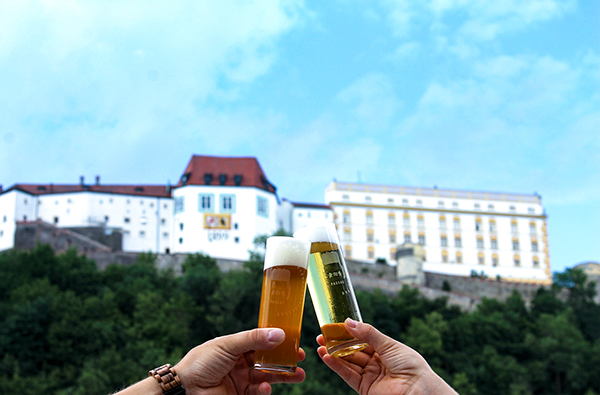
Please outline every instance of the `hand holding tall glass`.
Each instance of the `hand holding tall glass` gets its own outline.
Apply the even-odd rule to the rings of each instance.
[[[262,291],[258,328],[275,327],[283,329],[285,333],[285,339],[283,343],[271,350],[260,350],[255,352],[255,369],[269,373],[294,374],[297,368],[299,346],[306,290],[308,257],[310,252],[310,242],[290,237],[276,236],[267,239],[264,266]]]
[[[362,322],[362,319],[341,249],[337,231],[333,223],[328,223],[321,225],[305,226],[294,233],[294,238],[311,241],[311,254],[309,260],[309,270],[308,287],[328,353],[335,357],[339,357],[352,354],[366,348],[368,344],[355,338],[345,329],[344,322],[347,318]]]

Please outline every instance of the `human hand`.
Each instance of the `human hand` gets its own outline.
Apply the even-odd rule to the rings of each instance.
[[[298,383],[304,381],[305,375],[303,368],[298,368],[295,374],[289,376],[269,374],[254,370],[254,350],[265,350],[274,348],[284,340],[285,334],[283,330],[276,328],[261,328],[216,338],[196,347],[188,352],[184,358],[174,367],[181,380],[187,395],[226,395],[235,394],[258,395],[270,395],[272,383]],[[304,350],[299,349],[299,361],[304,360],[305,356]]]
[[[345,322],[345,326],[349,333],[358,339],[367,342],[370,346],[359,352],[345,357],[337,358],[330,356],[327,352],[322,334],[317,337],[317,341],[320,346],[317,351],[324,363],[334,371],[356,391],[362,395],[413,395],[420,394],[457,395],[457,393],[432,370],[424,358],[413,349],[383,334],[371,325],[355,321],[348,318]]]

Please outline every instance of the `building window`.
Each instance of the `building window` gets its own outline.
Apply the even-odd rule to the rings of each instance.
[[[264,217],[268,217],[268,201],[267,199],[263,197],[257,196],[257,214],[262,216]]]
[[[372,225],[373,223],[373,213],[371,211],[367,211],[366,214],[366,222],[368,225]]]
[[[395,215],[394,213],[390,213],[388,216],[388,225],[391,226],[395,226],[396,222],[395,219]]]
[[[169,233],[168,232],[164,232],[163,234],[163,238],[165,238],[165,239],[169,237]]]
[[[369,242],[373,242],[374,238],[373,231],[372,229],[367,229],[367,241]]]
[[[124,223],[130,223],[130,218],[129,217],[125,217],[124,219]]]
[[[59,219],[58,217],[54,217],[53,219],[53,223],[56,224],[58,224],[59,220]]]
[[[344,231],[344,240],[351,240],[351,232],[350,228],[345,228]]]
[[[351,246],[347,245],[344,248],[344,254],[346,258],[351,258],[352,254],[352,250]]]
[[[538,250],[538,244],[537,239],[536,241],[535,239],[531,241],[531,249],[532,251],[537,252]]]
[[[513,233],[517,233],[517,222],[516,220],[512,220],[511,223],[511,232]]]
[[[421,234],[418,235],[418,244],[421,245],[425,245],[425,235],[421,233]]]
[[[3,217],[3,222],[7,222],[7,217],[5,214]]]
[[[350,212],[346,210],[346,211],[343,212],[343,223],[347,224],[350,223]]]
[[[161,224],[163,227],[166,223],[166,220],[167,219],[163,218],[161,220]]]
[[[485,258],[483,253],[479,253],[478,256],[478,264],[480,265],[484,265],[485,263]]]
[[[493,220],[490,220],[489,225],[489,231],[491,232],[495,232],[496,230],[496,224],[495,220],[491,219]]]
[[[374,259],[374,251],[373,247],[369,246],[368,249],[368,254],[367,254],[369,259]]]
[[[531,222],[529,226],[530,230],[530,234],[536,234],[536,224],[533,222]]]
[[[406,232],[404,235],[404,242],[406,243],[410,243],[411,241],[411,236],[410,232]]]
[[[183,212],[184,210],[184,197],[177,197],[176,199],[175,197],[175,202],[174,209],[175,213]],[[129,200],[127,200],[127,203],[129,203]]]
[[[407,205],[409,204],[408,199],[402,199],[402,203],[403,205]]]
[[[422,200],[417,200],[416,203],[417,206],[422,206]]]
[[[496,267],[497,265],[498,267],[498,256],[497,254],[493,254],[492,257],[492,266]]]
[[[459,206],[458,202],[453,202],[452,205],[454,207],[459,207]]]
[[[239,237],[235,237],[234,240],[235,243],[239,243]]]
[[[422,215],[419,215],[417,218],[418,226],[419,228],[423,228],[424,226],[424,219]]]
[[[462,243],[461,236],[459,235],[455,235],[455,247],[462,247]]]
[[[448,261],[448,252],[444,250],[443,252],[442,250],[442,262],[447,263]]]
[[[396,250],[395,248],[391,248],[390,251],[390,260],[395,260]]]
[[[444,247],[448,245],[448,243],[447,236],[444,234],[442,234],[440,238],[440,242],[441,246],[445,246]]]
[[[369,202],[373,201],[372,200],[371,196],[365,196],[365,201]]]
[[[184,224],[182,223],[179,224],[180,231],[183,231],[184,228]]]
[[[182,244],[183,242],[183,238],[179,238],[178,240],[179,244]]]
[[[511,212],[515,212],[516,211],[516,207],[511,205],[509,208],[509,209]]]
[[[490,239],[490,248],[493,249],[497,249],[498,247],[497,243],[497,239],[494,237]]]
[[[456,255],[456,263],[462,263],[462,254],[461,252],[457,252]]]
[[[519,250],[519,240],[517,238],[513,238],[512,242],[512,246],[513,250]]]
[[[440,221],[440,227],[441,229],[445,229],[446,227],[446,220],[445,216],[440,216],[439,223]]]
[[[201,212],[212,212],[214,209],[214,195],[212,194],[199,194],[198,197],[198,210]]]
[[[408,213],[405,213],[403,216],[403,223],[404,227],[409,227],[410,225],[410,218]]]
[[[140,231],[139,233],[140,237],[144,237],[145,235],[145,231]]]
[[[533,259],[533,266],[536,268],[540,267],[539,266],[539,258],[536,256],[534,256]]]
[[[393,198],[389,198],[388,197],[387,202],[393,204],[394,203],[394,199]]]
[[[483,239],[480,235],[478,238],[477,236],[477,248],[483,249],[484,248],[484,244]]]
[[[342,198],[343,200],[348,201],[349,199],[349,195],[343,195]]]
[[[489,204],[488,207],[489,210],[494,210],[494,205],[493,204]]]
[[[392,243],[396,243],[396,232],[394,231],[390,231],[389,236],[389,242]]]
[[[476,231],[481,231],[482,229],[482,222],[480,218],[477,218],[475,222],[475,225]]]
[[[460,230],[460,221],[458,217],[455,217],[453,220],[454,231],[455,230]]]
[[[440,201],[442,200],[438,201],[438,206],[440,207],[444,207],[445,205],[444,201]]]
[[[236,204],[236,196],[231,194],[224,194],[220,195],[220,208],[221,212],[231,212],[231,213],[235,212]]]
[[[520,267],[520,259],[519,255],[515,255],[514,258],[514,266],[518,267],[519,265]]]
[[[480,209],[480,204],[479,203],[475,203],[474,206],[475,209]]]

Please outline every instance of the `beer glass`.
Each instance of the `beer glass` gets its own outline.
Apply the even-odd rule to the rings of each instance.
[[[310,252],[310,242],[290,237],[276,236],[267,239],[264,266],[262,291],[258,327],[275,327],[283,329],[285,333],[285,340],[272,350],[256,350],[254,369],[270,373],[295,374],[297,367],[299,346],[306,290],[308,257]]]
[[[309,260],[309,271],[308,286],[310,294],[328,353],[335,357],[339,357],[352,354],[365,348],[369,345],[355,338],[345,329],[344,322],[347,318],[362,322],[362,319],[341,249],[337,231],[333,222],[320,225],[310,225],[302,228],[294,233],[294,238],[311,241],[311,254]]]

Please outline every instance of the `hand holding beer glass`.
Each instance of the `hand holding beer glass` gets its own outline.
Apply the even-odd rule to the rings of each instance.
[[[271,350],[260,350],[255,353],[255,369],[269,373],[294,374],[297,368],[299,345],[306,290],[308,258],[310,251],[310,242],[290,237],[276,236],[267,239],[264,266],[262,291],[258,328],[275,327],[283,329],[285,333],[285,340],[278,346]]]
[[[337,231],[333,223],[303,227],[294,233],[295,238],[311,242],[311,254],[309,260],[309,270],[308,287],[325,343],[327,351],[331,356],[338,357],[352,354],[366,348],[368,344],[352,336],[345,328],[344,323],[347,317],[362,323],[362,319],[341,249]]]

